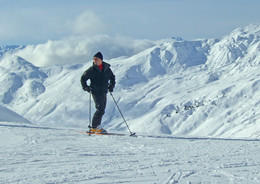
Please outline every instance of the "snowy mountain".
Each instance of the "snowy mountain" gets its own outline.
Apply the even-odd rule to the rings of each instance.
[[[30,63],[19,57],[15,56],[7,57],[1,60],[1,68],[0,68],[2,76],[0,82],[1,86],[5,86],[5,88],[1,88],[0,96],[1,100],[4,104],[8,104],[12,102],[17,101],[20,103],[27,101],[36,97],[45,91],[45,88],[42,83],[47,76],[45,73],[39,71],[39,68],[35,67]],[[15,95],[20,94],[22,95]]]
[[[247,66],[259,66],[260,59],[259,52],[259,43],[260,29],[259,25],[249,25],[249,26],[236,29],[228,35],[224,36],[221,40],[212,47],[209,55],[207,63],[210,67],[214,68],[218,68],[226,65],[231,64],[239,65],[240,67],[239,72],[243,68]]]
[[[0,46],[0,58],[4,55],[8,53],[8,54],[12,54],[16,53],[20,50],[24,49],[26,47],[24,46],[10,45],[8,46]]]
[[[250,25],[243,28],[239,28],[219,39],[200,40],[188,41],[180,39],[169,39],[129,57],[120,57],[105,61],[111,64],[116,77],[117,84],[114,93],[116,99],[131,129],[135,132],[146,134],[164,134],[200,136],[260,138],[260,115],[259,110],[260,98],[260,64],[260,25]],[[89,95],[81,89],[80,78],[83,72],[92,64],[91,59],[85,64],[78,64],[44,67],[36,67],[24,59],[15,55],[2,58],[0,62],[1,77],[0,85],[5,87],[0,89],[0,98],[2,106],[8,107],[33,122],[40,125],[76,127],[88,127],[88,119]],[[106,113],[103,119],[105,128],[111,131],[127,131],[126,127],[111,98],[109,96]]]

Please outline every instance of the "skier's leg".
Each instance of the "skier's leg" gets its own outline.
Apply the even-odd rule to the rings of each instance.
[[[102,120],[102,116],[104,115],[106,106],[107,98],[106,94],[93,94],[93,98],[95,103],[96,111],[94,114],[92,121],[92,128],[96,128],[100,125]]]

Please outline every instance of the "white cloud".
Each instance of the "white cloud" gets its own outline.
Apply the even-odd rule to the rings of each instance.
[[[15,13],[7,12],[6,10],[0,11],[0,38],[2,42],[6,42],[8,40],[11,42],[18,39],[14,44],[27,43],[35,43],[44,42],[49,39],[61,39],[65,37],[74,36],[92,36],[98,34],[102,34],[106,31],[106,27],[104,23],[98,15],[92,11],[74,12],[66,14],[63,10],[58,11],[54,11],[54,9],[47,11],[48,9],[37,9],[17,9]]]
[[[118,57],[123,56],[131,56],[135,54],[153,46],[156,44],[154,41],[146,40],[139,40],[121,36],[112,37],[105,35],[96,35],[89,37],[79,36],[75,36],[61,40],[57,41],[52,41],[50,39],[47,43],[35,45],[30,45],[16,54],[17,55],[29,61],[37,66],[41,66],[60,65],[69,64],[84,63],[88,61],[91,61],[93,56],[96,52],[101,51],[104,56],[104,60]]]
[[[101,20],[98,15],[91,11],[86,11],[82,13],[74,19],[71,19],[67,21],[67,26],[68,30],[71,30],[72,34],[75,35],[88,35],[88,36],[97,34],[104,33],[104,31],[105,27],[103,22]]]

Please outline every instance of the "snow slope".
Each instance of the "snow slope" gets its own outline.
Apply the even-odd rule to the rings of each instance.
[[[132,131],[144,134],[169,134],[183,136],[244,137],[249,138],[260,138],[260,114],[259,110],[260,98],[259,42],[260,32],[260,25],[250,25],[243,28],[239,28],[219,39],[199,40],[190,41],[169,39],[130,57],[121,57],[108,60],[116,76],[117,84],[114,95]],[[3,105],[17,112],[31,121],[39,125],[70,127],[88,127],[88,117],[89,95],[81,89],[79,80],[82,74],[92,63],[67,65],[46,67],[36,67],[19,56],[3,57],[0,63],[1,76],[0,85],[6,87],[0,89],[0,98]],[[111,98],[109,96],[106,112],[103,121],[105,128],[111,131],[127,131],[126,127]]]
[[[16,124],[8,123],[9,124],[0,123],[0,136],[5,135],[7,143],[0,139],[0,183],[10,184],[13,183],[29,183],[33,184],[44,183],[82,183],[101,184],[118,183],[163,184],[190,183],[194,184],[203,183],[245,183],[256,184],[260,183],[260,157],[259,153],[260,147],[259,140],[252,141],[244,140],[206,139],[192,138],[181,138],[158,136],[142,136],[138,137],[118,136],[90,136],[78,133],[78,129],[69,129],[38,127],[31,125]]]
[[[2,106],[0,106],[0,122],[10,122],[25,123],[31,123],[31,122],[24,118],[20,115],[14,112],[9,109]]]

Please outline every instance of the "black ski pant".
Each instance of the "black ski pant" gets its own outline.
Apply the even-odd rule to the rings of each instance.
[[[96,128],[97,127],[101,124],[102,118],[103,114],[104,116],[107,100],[107,94],[105,93],[101,93],[99,94],[92,94],[93,99],[94,99],[96,111],[94,114],[92,121],[92,128]]]

